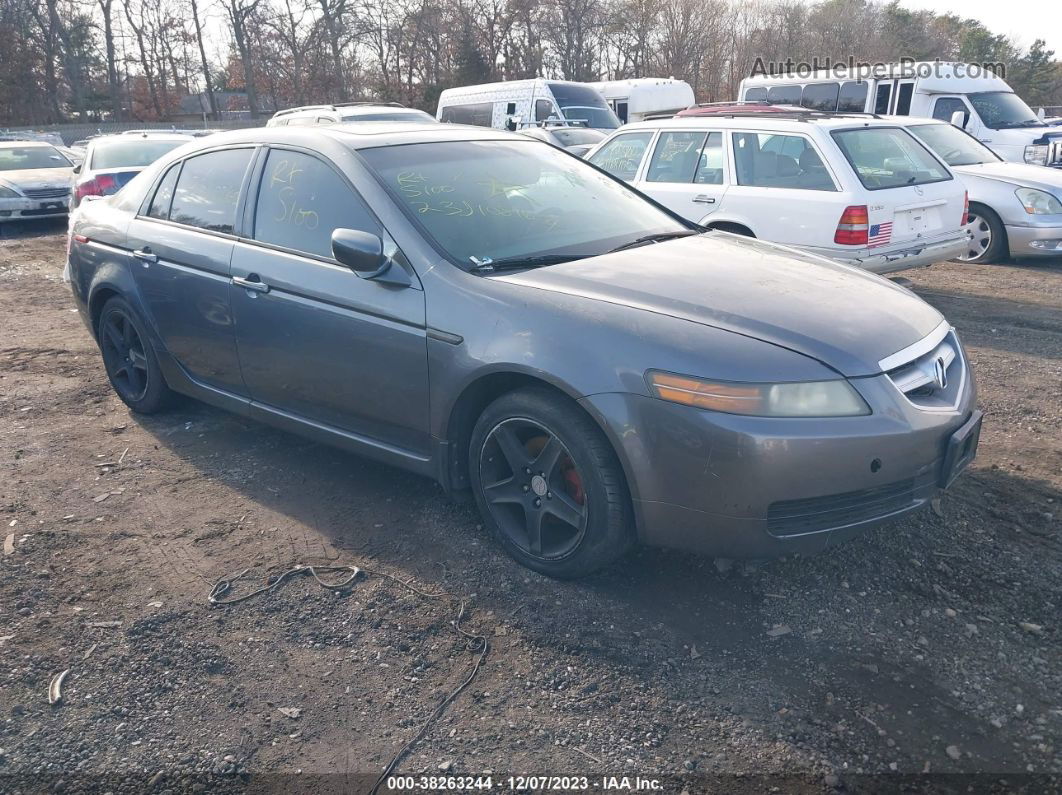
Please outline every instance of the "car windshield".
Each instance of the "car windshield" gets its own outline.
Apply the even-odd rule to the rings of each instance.
[[[688,227],[615,180],[556,148],[529,141],[469,141],[426,143],[360,150],[386,189],[450,259],[464,268],[492,261],[547,257],[574,259],[601,254],[648,235],[688,232]]]
[[[395,109],[397,110],[354,114],[343,116],[342,121],[347,122],[376,121],[389,121],[435,123],[437,119],[423,111],[412,109]]]
[[[186,142],[184,139],[116,139],[108,141],[100,141],[94,144],[89,170],[104,170],[122,168],[144,168],[165,154]]]
[[[922,144],[904,129],[891,127],[865,127],[857,129],[835,131],[831,133],[866,189],[874,190],[910,186],[948,180],[950,175]]]
[[[1022,99],[1012,92],[984,92],[967,95],[984,124],[991,129],[1000,129],[1042,126],[1043,123]]]
[[[604,139],[605,134],[598,130],[579,128],[552,128],[551,131],[562,146],[567,146],[595,144]]]
[[[50,146],[41,146],[37,147],[8,147],[0,148],[0,171],[9,171],[29,169],[70,168],[73,164],[56,149]]]
[[[560,83],[550,83],[549,87],[566,120],[572,123],[582,123],[587,127],[601,129],[615,129],[621,126],[621,122],[599,93],[589,86]]]
[[[962,166],[980,164],[991,162],[999,162],[1000,158],[973,137],[950,124],[922,124],[908,127],[909,131],[928,146],[950,166]]]

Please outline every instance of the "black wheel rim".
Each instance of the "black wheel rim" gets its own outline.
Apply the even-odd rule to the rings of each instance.
[[[556,560],[570,554],[579,546],[586,532],[588,509],[584,480],[567,448],[555,433],[539,422],[524,418],[513,418],[499,423],[488,434],[480,451],[479,470],[483,496],[492,517],[509,540],[528,555],[543,560]]]
[[[101,323],[100,332],[100,339],[104,357],[112,383],[123,398],[135,402],[143,398],[148,388],[148,366],[144,343],[131,320],[124,312],[118,310],[108,313]]]

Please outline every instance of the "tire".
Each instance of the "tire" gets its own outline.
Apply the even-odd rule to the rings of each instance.
[[[591,419],[574,402],[545,388],[530,387],[503,395],[490,404],[477,421],[470,439],[469,464],[472,490],[485,523],[510,555],[522,565],[555,579],[580,578],[617,560],[631,548],[635,538],[629,494],[622,469],[609,442]]]
[[[972,264],[981,264],[1002,263],[1007,261],[1007,246],[1005,229],[997,214],[989,208],[979,204],[971,204],[966,229],[974,235],[966,255],[956,257],[956,261]]]
[[[175,395],[166,383],[147,334],[145,325],[131,305],[123,298],[116,296],[106,302],[99,316],[97,337],[109,381],[119,398],[135,413],[152,414],[163,410],[173,404]]]

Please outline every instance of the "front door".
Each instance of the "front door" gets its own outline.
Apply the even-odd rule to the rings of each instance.
[[[231,297],[241,369],[253,402],[261,406],[411,451],[426,453],[430,449],[424,295],[413,273],[414,287],[400,287],[363,279],[333,259],[330,240],[334,228],[345,228],[369,232],[390,239],[355,190],[333,165],[318,156],[302,150],[271,148],[266,156],[253,209],[253,233],[236,244],[233,256]]]
[[[175,164],[163,175],[150,201],[128,227],[127,245],[131,252],[131,269],[150,322],[168,350],[192,379],[199,383],[239,395],[245,394],[239,366],[229,300],[230,262],[234,246],[234,229],[242,189],[254,149],[236,148],[204,153]]]
[[[636,183],[637,187],[668,208],[695,223],[699,223],[719,209],[727,188],[726,160],[724,156],[722,134],[717,131],[699,131],[664,131],[659,135],[651,158],[642,179]]]

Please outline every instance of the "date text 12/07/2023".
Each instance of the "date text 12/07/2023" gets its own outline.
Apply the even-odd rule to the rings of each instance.
[[[590,791],[613,792],[637,791],[650,792],[663,790],[663,784],[659,779],[636,776],[603,776],[595,778],[584,776],[527,775],[521,776],[495,777],[491,775],[475,776],[390,776],[386,781],[387,789],[391,792],[497,790],[516,792],[569,791]]]

